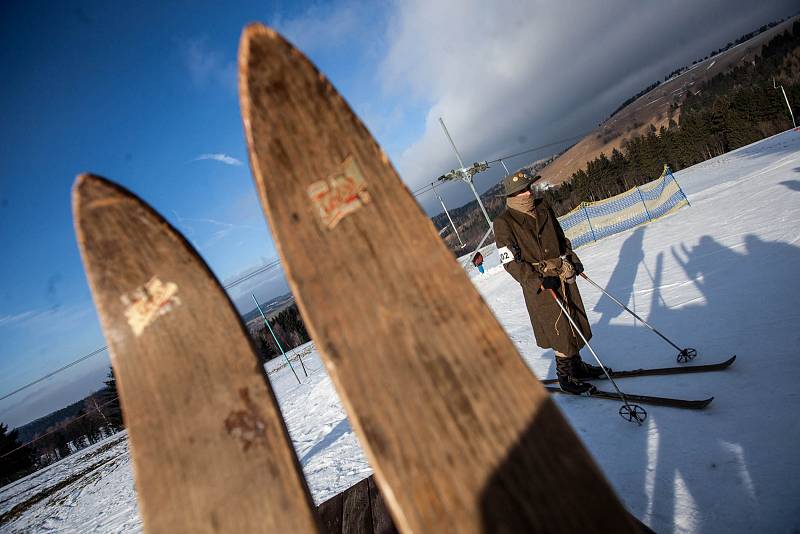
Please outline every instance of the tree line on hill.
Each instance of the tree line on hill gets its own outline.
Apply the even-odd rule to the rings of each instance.
[[[682,102],[676,101],[672,104],[675,110],[680,109],[679,122],[672,121],[658,130],[651,125],[647,133],[624,140],[620,150],[614,149],[610,156],[602,154],[588,163],[586,167],[573,174],[570,181],[545,193],[559,215],[568,212],[583,201],[593,201],[618,194],[660,176],[664,163],[677,171],[791,128],[792,122],[780,85],[782,85],[791,104],[800,101],[800,21],[796,21],[792,28],[776,36],[762,47],[761,53],[751,62],[742,64],[701,84],[695,92],[688,91]]]
[[[14,430],[10,430],[7,425],[0,423],[0,486],[14,481],[84,448],[94,444],[124,428],[113,370],[109,370],[108,377],[104,388],[71,405]]]
[[[710,54],[710,57],[726,51],[736,45],[743,43],[760,34],[776,26],[786,19],[781,19],[761,26],[761,27],[753,31],[743,35],[734,41],[730,42],[724,47],[722,47],[718,50],[713,50]],[[693,64],[699,63],[705,59],[708,59],[709,55],[702,59],[694,60]]]
[[[657,178],[666,164],[676,171],[783,131],[792,126],[791,118],[779,87],[783,85],[790,103],[800,102],[800,22],[795,22],[791,29],[777,35],[762,47],[761,53],[754,60],[717,75],[672,103],[672,114],[679,112],[678,122],[671,120],[666,127],[657,129],[651,125],[647,132],[624,140],[619,150],[613,150],[610,155],[602,154],[572,175],[572,179],[543,193],[558,215],[563,215],[585,201],[595,201],[615,195]],[[442,232],[443,240],[457,256],[473,249],[486,231],[486,222],[476,203],[472,201],[449,212],[466,247],[462,247],[452,230],[445,230],[449,223],[445,212],[431,218],[435,227]],[[480,195],[492,219],[505,209],[501,183]],[[775,21],[743,36],[714,53],[721,52],[779,24]],[[642,92],[628,100],[633,102]]]
[[[282,348],[286,351],[308,342],[310,338],[304,324],[297,305],[293,304],[272,317],[268,318],[270,326]],[[265,362],[281,355],[281,351],[262,319],[251,321],[248,329],[258,354]]]
[[[123,429],[124,423],[113,371],[110,367],[104,388],[79,401],[11,431],[7,425],[0,423],[0,486],[10,483],[50,464],[60,460]],[[283,348],[287,351],[311,340],[296,305],[292,305],[269,319],[271,326]],[[253,321],[250,333],[259,356],[265,361],[280,355],[280,351],[263,322]]]
[[[628,98],[609,115],[609,119],[637,100],[637,99],[653,90],[661,84],[661,80],[656,80],[654,83],[646,87],[634,95]]]
[[[734,46],[745,42],[762,33],[776,26],[786,19],[771,22],[762,26],[758,29],[741,36],[734,41],[729,42],[726,46],[714,50],[704,57],[693,61],[691,65],[695,65],[709,59],[709,58],[722,53],[728,50]],[[657,87],[662,83],[659,79],[636,94],[627,99],[610,114],[608,118],[611,118],[623,109],[634,102],[639,98]],[[687,65],[674,70],[665,76],[663,81],[665,82],[675,77],[688,70],[691,67]]]

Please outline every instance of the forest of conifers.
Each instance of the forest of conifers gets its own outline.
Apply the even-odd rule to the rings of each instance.
[[[744,146],[792,127],[792,122],[780,85],[784,89],[790,103],[800,102],[800,21],[796,21],[791,30],[778,35],[762,48],[761,54],[751,63],[742,64],[727,72],[716,76],[688,94],[680,107],[679,120],[657,130],[652,125],[646,134],[623,140],[621,150],[613,150],[610,155],[602,154],[573,175],[570,181],[545,193],[559,215],[568,212],[583,201],[591,201],[609,197],[658,177],[665,163],[676,171]]]

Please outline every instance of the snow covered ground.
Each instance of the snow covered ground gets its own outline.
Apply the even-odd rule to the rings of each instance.
[[[739,355],[731,369],[718,373],[620,379],[623,391],[691,398],[716,397],[710,407],[700,412],[648,406],[649,419],[641,428],[620,419],[616,402],[559,395],[555,398],[629,509],[657,532],[797,532],[800,527],[800,418],[800,356],[796,348],[800,339],[800,280],[795,272],[800,263],[800,132],[787,132],[675,174],[692,205],[664,219],[578,249],[589,275],[677,343],[698,349],[698,365]],[[130,532],[141,531],[125,434],[120,434],[0,490],[0,532]],[[294,351],[293,364],[302,381],[300,385],[282,359],[270,361],[269,372],[316,503],[322,502],[372,473],[314,348],[309,344]],[[593,347],[610,367],[672,366],[676,352],[583,281],[581,290],[594,330]],[[506,329],[534,373],[541,378],[554,376],[552,352],[536,347],[519,288],[497,262],[497,254],[487,253],[486,274],[470,273],[475,284]],[[305,377],[297,359],[302,355],[309,377]]]

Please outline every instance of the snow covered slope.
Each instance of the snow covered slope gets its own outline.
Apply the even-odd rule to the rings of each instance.
[[[793,532],[800,528],[800,457],[795,450],[800,440],[800,387],[800,360],[796,348],[800,339],[800,282],[795,272],[800,262],[800,132],[787,132],[675,174],[692,205],[656,222],[578,249],[588,274],[677,343],[699,349],[698,363],[711,363],[738,354],[735,366],[722,373],[623,379],[618,382],[624,391],[696,398],[712,395],[717,399],[702,413],[648,406],[649,418],[642,428],[623,421],[617,414],[617,402],[560,395],[555,398],[630,510],[658,532]],[[64,532],[141,531],[124,433],[0,490],[0,530],[5,532],[54,531]],[[300,385],[282,360],[273,360],[268,370],[316,502],[322,502],[371,473],[338,399],[312,345],[295,350],[293,365],[304,382]],[[594,331],[593,347],[609,366],[619,368],[674,365],[674,350],[582,281],[581,289]],[[537,348],[518,285],[497,263],[497,255],[486,251],[486,274],[469,271],[475,284],[511,336],[531,369],[541,378],[555,376],[551,351]],[[301,353],[310,376],[306,378],[296,360]]]

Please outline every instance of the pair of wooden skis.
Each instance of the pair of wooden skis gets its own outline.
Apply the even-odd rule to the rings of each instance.
[[[240,100],[252,170],[292,291],[371,464],[397,526],[402,532],[637,532],[640,528],[626,512],[609,485],[548,394],[530,370],[365,127],[326,78],[292,45],[269,28],[253,24],[243,32],[239,58]],[[321,527],[272,390],[235,309],[205,264],[181,235],[140,199],[101,177],[81,175],[73,195],[75,223],[85,267],[110,350],[127,425],[141,514],[148,532],[317,532]],[[415,257],[415,268],[408,269],[408,256]]]

